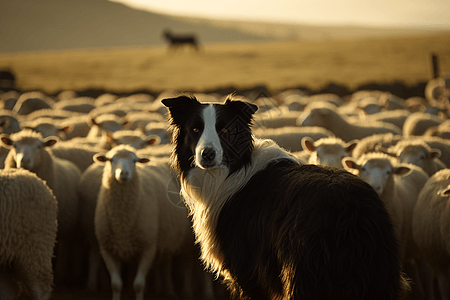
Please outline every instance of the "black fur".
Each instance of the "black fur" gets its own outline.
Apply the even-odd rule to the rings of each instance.
[[[284,159],[271,163],[252,177],[245,187],[228,199],[220,212],[215,231],[224,260],[224,267],[231,277],[227,283],[233,299],[255,299],[259,300],[280,299],[315,300],[400,299],[409,288],[401,273],[399,250],[392,223],[383,203],[372,187],[356,176],[342,170],[311,165],[301,165],[292,160]],[[172,139],[174,146],[173,165],[183,180],[191,169],[193,152],[197,140],[189,133],[194,126],[198,127],[201,104],[193,97],[182,96],[177,98],[163,100],[163,104],[169,108]],[[222,118],[224,124],[234,124],[234,117],[239,117],[239,131],[244,127],[242,140],[230,139],[226,140],[227,163],[233,172],[250,164],[253,141],[251,134],[252,115],[256,110],[255,106],[247,103],[228,99],[224,105],[217,104],[218,120]]]
[[[199,47],[198,38],[194,35],[175,35],[168,30],[165,30],[163,33],[164,38],[169,42],[169,48],[175,49],[179,47],[184,45],[191,46],[197,51],[199,51]]]

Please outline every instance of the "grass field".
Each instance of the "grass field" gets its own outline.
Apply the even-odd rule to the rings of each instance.
[[[9,67],[16,75],[18,88],[22,90],[42,90],[50,94],[63,90],[103,89],[114,92],[131,92],[135,90],[146,90],[159,91],[169,89],[202,91],[208,89],[231,86],[245,88],[264,83],[269,89],[282,89],[300,86],[305,86],[315,89],[322,87],[331,82],[344,85],[352,89],[362,84],[371,83],[387,83],[398,81],[411,85],[429,80],[432,76],[431,53],[436,53],[439,57],[441,74],[450,74],[450,34],[396,38],[320,41],[274,42],[239,44],[223,44],[205,45],[199,53],[187,48],[171,53],[164,47],[92,49],[57,52],[12,53],[0,54],[0,69]]]

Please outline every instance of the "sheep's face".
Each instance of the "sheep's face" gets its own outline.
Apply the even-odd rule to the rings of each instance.
[[[394,175],[402,175],[406,174],[411,170],[406,166],[401,165],[397,166],[393,166],[390,158],[386,157],[375,157],[377,158],[362,159],[359,164],[353,160],[349,158],[344,158],[342,162],[346,168],[352,169],[356,169],[360,178],[361,178],[371,185],[380,197],[382,196],[388,183]]]
[[[56,143],[56,139],[51,137],[43,140],[38,137],[31,137],[25,136],[18,139],[10,139],[6,137],[1,138],[3,144],[11,148],[12,154],[17,168],[21,168],[36,172],[37,168],[41,165],[42,156],[44,147],[51,146]]]
[[[106,164],[104,171],[108,173],[108,177],[115,180],[120,184],[124,184],[128,182],[135,176],[136,170],[136,163],[146,163],[150,160],[146,158],[138,158],[134,151],[126,150],[122,149],[121,151],[114,152],[115,148],[106,154],[106,156],[98,154],[93,157],[97,162]]]
[[[157,136],[153,135],[149,136],[137,135],[124,135],[116,138],[112,137],[108,140],[112,147],[114,147],[120,145],[128,145],[136,149],[142,149],[147,147],[147,146],[159,144],[160,140],[161,139]]]
[[[430,160],[440,157],[440,151],[436,149],[430,150],[422,146],[418,145],[409,145],[402,150],[398,155],[400,162],[412,164],[420,167],[423,169],[425,169]]]
[[[342,159],[347,156],[349,152],[351,152],[357,144],[357,140],[354,140],[348,143],[344,143],[342,140],[333,138],[333,139],[324,138],[319,140],[315,142],[309,138],[302,139],[302,144],[303,148],[308,150],[311,154],[309,161],[309,163],[314,164],[332,167],[342,168]]]

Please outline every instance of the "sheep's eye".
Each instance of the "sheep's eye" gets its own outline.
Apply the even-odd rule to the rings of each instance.
[[[195,133],[198,133],[199,131],[199,129],[198,128],[194,128],[192,131]]]

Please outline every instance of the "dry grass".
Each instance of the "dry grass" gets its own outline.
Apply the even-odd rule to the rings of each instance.
[[[182,49],[170,54],[165,47],[131,48],[119,48],[54,52],[21,53],[0,55],[0,68],[10,68],[16,73],[18,89],[33,90],[39,89],[51,94],[63,90],[82,90],[90,88],[104,89],[116,92],[130,92],[134,90],[145,89],[158,91],[168,89],[191,90],[202,90],[233,85],[239,88],[263,84],[273,89],[280,89],[299,86],[307,86],[311,88],[319,88],[331,82],[347,85],[351,89],[368,82],[387,83],[399,80],[409,85],[429,80],[432,75],[430,54],[435,53],[439,55],[441,73],[450,74],[450,34],[414,37],[358,40],[275,42],[245,44],[223,44],[205,45],[199,54],[190,49]]]

